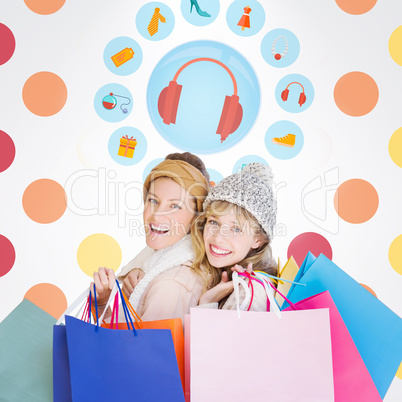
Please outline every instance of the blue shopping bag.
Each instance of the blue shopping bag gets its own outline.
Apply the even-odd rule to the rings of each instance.
[[[65,316],[65,327],[56,325],[54,335],[54,365],[54,370],[58,372],[58,377],[54,379],[54,387],[59,397],[58,401],[72,401],[76,402],[98,400],[137,400],[142,402],[171,401],[184,402],[184,396],[171,331],[167,329],[133,329],[131,319],[128,315],[127,307],[123,305],[130,330],[123,330],[104,328],[81,320],[71,316]],[[67,396],[63,400],[62,391],[70,386],[71,397]],[[67,377],[62,375],[67,372]]]
[[[294,303],[325,291],[329,291],[344,322],[382,398],[384,397],[401,363],[402,357],[402,319],[324,255],[322,254],[310,264],[305,263],[304,271],[298,281],[307,285],[305,286],[295,285],[287,297]],[[312,255],[305,257],[312,261]]]
[[[66,331],[65,325],[55,325],[53,329],[53,402],[72,402],[70,370],[68,353]]]

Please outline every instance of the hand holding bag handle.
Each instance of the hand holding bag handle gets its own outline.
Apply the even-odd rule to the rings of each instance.
[[[78,318],[80,310],[79,308],[77,312],[75,315],[72,314],[87,298],[92,288],[88,287],[83,293],[78,296],[74,302],[70,304],[60,317],[55,325],[59,325],[65,322],[65,316],[68,315],[72,315],[77,318]],[[102,322],[105,314],[108,308],[118,289],[117,285],[115,285],[111,293],[108,301],[103,312],[103,313],[99,319],[100,322]]]
[[[246,285],[245,281],[238,277],[241,276],[248,276],[245,274],[239,274],[235,271],[233,274],[234,291],[236,302],[236,306],[238,318],[242,317],[241,316],[239,311],[244,310],[248,300],[251,300],[250,291],[249,287]],[[270,301],[271,310],[273,311],[278,318],[281,318],[281,313],[279,308],[275,300],[273,292],[267,285],[265,281],[258,276],[258,282],[263,285],[269,301]],[[240,306],[240,302],[239,285],[243,286],[246,295],[245,299]],[[255,280],[254,276],[250,276],[250,281]]]

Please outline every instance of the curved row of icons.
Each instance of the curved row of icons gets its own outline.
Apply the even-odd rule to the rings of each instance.
[[[216,133],[221,135],[221,143],[242,124],[243,110],[238,93],[238,86],[234,75],[228,67],[223,63],[215,59],[209,58],[198,58],[192,60],[181,66],[167,87],[160,92],[158,99],[158,110],[163,123],[167,125],[176,124],[176,121],[183,85],[177,83],[177,79],[184,68],[196,62],[205,61],[216,63],[222,67],[228,72],[233,84],[233,94],[230,96],[226,94]],[[110,92],[102,97],[102,105],[105,110],[112,111],[118,105],[123,114],[118,121],[122,121],[128,113],[128,108],[123,106],[129,106],[132,102],[131,97],[117,94],[116,92]],[[281,106],[286,110],[290,112],[298,112],[293,110],[288,110],[284,103],[288,101],[290,92],[290,87],[295,84],[301,87],[301,91],[298,97],[295,89],[295,95],[290,98],[291,103],[296,101],[300,108],[306,103],[307,97],[303,84],[297,81],[292,81],[280,92]],[[106,121],[110,121],[107,114],[101,113],[97,110],[100,117]],[[120,84],[115,84],[116,88]],[[112,122],[115,122],[114,117]]]
[[[131,38],[127,37],[119,37],[110,41],[105,48],[103,57],[106,67],[115,74],[123,76],[131,74],[138,70],[142,62],[142,52],[141,48],[137,42]],[[263,39],[261,46],[261,53],[265,61],[272,66],[280,68],[290,66],[297,58],[300,51],[300,45],[296,36],[291,32],[285,29],[277,29],[268,33]],[[147,29],[151,37],[157,33],[157,23],[150,22]],[[156,16],[159,18],[163,16],[158,13]]]
[[[142,161],[146,154],[148,146],[147,140],[144,134],[139,130],[133,127],[125,126],[114,131],[109,138],[107,147],[110,157],[119,164],[125,166],[131,166],[137,164]],[[265,146],[268,152],[275,158],[285,160],[291,159],[300,153],[304,145],[304,135],[300,128],[292,122],[288,121],[279,121],[270,126],[265,135]],[[90,149],[84,152],[90,152]]]

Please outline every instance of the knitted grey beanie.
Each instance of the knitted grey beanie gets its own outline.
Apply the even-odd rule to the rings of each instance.
[[[272,188],[273,173],[270,167],[258,162],[247,164],[239,173],[233,174],[225,178],[214,187],[210,191],[203,204],[204,211],[208,205],[217,200],[226,201],[237,205],[243,208],[249,212],[255,217],[266,233],[271,241],[273,237],[276,220],[277,205]]]

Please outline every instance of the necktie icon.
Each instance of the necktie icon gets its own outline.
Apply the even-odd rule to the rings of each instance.
[[[152,36],[158,32],[158,28],[159,20],[163,23],[167,22],[166,21],[166,18],[160,14],[160,8],[156,7],[155,10],[147,29],[150,35],[151,36]]]

